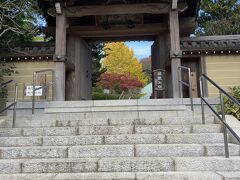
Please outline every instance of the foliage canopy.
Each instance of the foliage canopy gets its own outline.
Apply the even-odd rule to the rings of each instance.
[[[106,55],[105,59],[103,61],[103,66],[107,68],[107,72],[109,73],[122,74],[129,74],[133,77],[136,77],[141,82],[145,85],[146,84],[148,79],[147,78],[146,74],[143,72],[142,65],[134,55],[134,51],[128,47],[122,42],[116,42],[112,43],[107,43],[104,48]]]
[[[92,86],[95,87],[96,87],[97,84],[100,80],[100,76],[105,72],[106,72],[107,69],[102,67],[101,61],[105,56],[103,49],[104,49],[104,44],[102,43],[91,43],[90,46],[92,50]]]
[[[0,40],[0,45],[3,46],[9,45],[12,41],[17,42],[21,42],[32,41],[33,37],[37,35],[39,32],[39,23],[38,23],[42,18],[40,11],[38,9],[37,1],[35,0],[0,0],[0,36],[1,42]]]
[[[0,0],[0,47],[10,48],[11,43],[24,42],[31,42],[35,36],[39,33],[39,26],[38,22],[42,17],[37,5],[37,0]],[[4,79],[2,78],[5,76],[9,76],[15,73],[14,66],[13,64],[6,63],[4,59],[0,56],[0,83],[2,83]],[[1,89],[0,94],[0,98],[3,100],[7,97],[7,91],[5,87],[5,89]]]
[[[143,83],[142,83],[135,77],[133,77],[129,74],[121,74],[107,73],[103,73],[101,77],[101,83],[100,81],[101,86],[105,89],[109,89],[117,93],[121,93],[123,91],[127,91],[135,89],[139,89],[143,87]]]
[[[202,0],[201,3],[199,14],[199,16],[197,20],[198,26],[196,33],[198,35],[225,35],[240,34],[240,1],[238,0]]]
[[[225,110],[225,114],[231,115],[235,116],[240,122],[240,108],[236,105],[230,100],[229,99],[228,97],[224,96],[224,102]],[[240,102],[240,86],[236,86],[231,88],[230,89],[230,95],[234,97],[235,98]],[[219,112],[220,114],[221,112],[221,108],[219,105],[217,108]]]

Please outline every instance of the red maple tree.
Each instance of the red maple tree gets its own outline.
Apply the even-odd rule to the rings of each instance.
[[[127,91],[135,89],[139,89],[143,88],[144,84],[143,83],[139,81],[137,77],[133,77],[129,74],[121,74],[109,73],[105,73],[101,75],[101,79],[100,84],[104,89],[109,89],[113,91],[114,92],[120,93],[123,91]]]

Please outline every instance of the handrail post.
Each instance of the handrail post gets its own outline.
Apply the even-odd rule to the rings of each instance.
[[[224,139],[225,153],[225,157],[228,158],[229,158],[229,151],[228,142],[227,131],[226,126],[223,126]],[[221,110],[222,118],[223,122],[226,122],[225,113],[224,101],[222,92],[220,90],[219,92],[220,98]]]
[[[194,111],[193,97],[192,90],[191,74],[191,69],[187,67],[181,66],[179,66],[178,69],[178,73],[179,89],[179,97],[183,99],[183,93],[182,86],[184,85],[188,87],[189,89],[189,95],[191,107],[191,110]],[[188,83],[182,81],[182,70],[184,70],[188,72]]]
[[[33,90],[32,103],[32,114],[36,113],[35,112],[35,90],[36,76],[36,72],[34,72],[33,75]]]
[[[189,92],[191,104],[191,110],[194,111],[193,99],[192,88],[191,75],[191,70],[192,69],[188,68],[188,72],[189,84]]]
[[[54,82],[55,77],[54,79],[55,76],[55,73],[53,69],[52,72],[52,102],[54,99],[55,85],[55,80]]]
[[[182,78],[180,71],[181,73],[181,68],[179,65],[178,70],[178,74],[179,88],[179,97],[182,98],[183,98],[182,87],[182,82],[181,84]]]
[[[19,84],[15,83],[15,88],[14,103],[13,116],[13,120],[12,127],[14,128],[15,127],[16,117],[16,110],[18,95],[18,85]]]
[[[203,100],[204,96],[203,91],[203,84],[202,77],[200,77],[200,94],[201,98],[200,96],[201,101],[201,105],[202,119],[202,124],[205,124],[205,115],[204,104]]]
[[[12,103],[6,107],[1,110],[0,108],[0,111],[1,113],[4,112],[12,107],[13,107],[13,114],[12,125],[13,129],[15,127],[16,117],[17,102],[18,96],[18,84],[17,82],[13,80],[8,80],[10,81],[5,82],[1,84],[0,83],[0,88],[8,87],[7,86],[7,85],[12,83],[16,86],[14,86],[15,91],[14,92],[14,96],[13,103]]]

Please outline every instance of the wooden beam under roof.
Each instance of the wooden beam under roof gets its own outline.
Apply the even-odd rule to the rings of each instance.
[[[114,15],[135,14],[164,14],[169,13],[169,12],[172,8],[172,4],[165,2],[167,3],[155,3],[135,4],[127,4],[109,5],[105,5],[85,6],[74,6],[65,8],[66,17],[76,17],[91,16],[110,15]],[[188,6],[186,2],[182,2],[178,4],[177,11],[181,12],[187,9]],[[56,11],[53,7],[48,9],[48,14],[55,17],[56,15]]]
[[[128,25],[117,25],[111,26],[111,28],[107,30],[100,26],[71,26],[67,28],[67,32],[68,34],[80,36],[85,38],[88,37],[117,37],[144,36],[148,36],[157,35],[161,33],[169,30],[168,24],[166,23],[159,23],[155,24],[140,24],[136,25],[131,29],[126,26]],[[196,24],[194,18],[183,18],[181,19],[180,20],[180,32],[183,33],[188,33],[192,32],[195,28]],[[46,33],[52,33],[52,35],[55,31],[55,27],[50,27],[45,30]]]
[[[167,31],[168,29],[166,24],[164,23],[160,23],[162,24],[143,24],[135,25],[135,27],[133,28],[128,28],[127,25],[119,25],[111,26],[111,28],[107,30],[102,28],[101,26],[83,26],[71,27],[68,29],[68,33],[78,35],[82,37],[104,37],[127,36],[139,36],[154,35],[164,31]]]
[[[83,38],[88,42],[116,42],[131,41],[154,41],[156,37],[157,36],[124,36],[120,37],[99,37],[101,38],[97,37],[93,37]]]
[[[107,37],[114,36],[112,37],[119,36],[130,36],[149,35],[154,35],[162,32],[168,30],[167,24],[165,23],[160,23],[156,24],[139,24],[134,26],[134,28],[128,28],[127,24],[125,25],[112,25],[110,29],[105,29],[101,26],[72,26],[67,29],[67,33],[73,35],[77,35],[81,37],[102,37],[109,36]],[[49,27],[43,31],[46,33],[49,33],[53,35],[55,31],[55,27]]]

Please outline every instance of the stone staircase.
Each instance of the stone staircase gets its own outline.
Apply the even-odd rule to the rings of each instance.
[[[229,146],[231,156],[227,160],[224,156],[224,147],[222,129],[212,115],[206,115],[207,125],[201,125],[201,116],[197,113],[193,113],[185,106],[173,101],[150,101],[130,100],[128,101],[97,101],[75,102],[52,102],[45,110],[45,114],[28,117],[24,116],[18,117],[17,128],[10,128],[11,121],[6,121],[5,127],[0,128],[0,180],[26,180],[39,179],[46,180],[51,179],[55,180],[66,179],[108,180],[112,179],[165,180],[207,179],[211,180],[226,179],[240,179],[240,146],[232,143]]]

